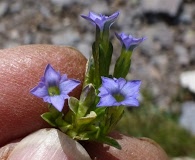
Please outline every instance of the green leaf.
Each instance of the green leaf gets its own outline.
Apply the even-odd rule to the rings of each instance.
[[[71,109],[74,114],[76,114],[78,110],[79,104],[79,100],[74,97],[70,97],[68,101],[69,108]]]
[[[88,85],[83,89],[81,94],[79,103],[78,114],[77,116],[80,117],[84,117],[87,113],[89,110],[93,110],[96,96],[95,89],[93,85],[91,84]]]
[[[113,130],[113,129],[121,118],[124,113],[124,106],[119,106],[117,107],[110,107],[106,108],[106,110],[104,122],[103,127],[104,125],[104,132],[102,133],[107,134],[109,133],[109,132]]]
[[[97,114],[97,117],[99,117],[105,114],[106,107],[100,107],[95,109],[95,113]]]
[[[91,111],[90,114],[89,114],[85,117],[83,117],[79,118],[77,123],[79,124],[77,125],[83,125],[90,124],[93,120],[94,122],[94,120],[97,116],[95,112],[93,111]]]
[[[52,104],[48,104],[48,108],[50,112],[52,115],[52,116],[54,119],[58,117],[58,116],[62,113],[58,111]]]
[[[65,133],[69,130],[71,130],[73,128],[72,125],[69,124],[64,126],[59,127],[60,130]]]
[[[119,143],[114,139],[110,137],[106,136],[104,136],[100,135],[97,140],[99,142],[107,144],[121,150],[122,149]]]
[[[53,113],[47,112],[41,115],[41,117],[48,123],[52,126],[56,127],[55,119],[52,114]]]
[[[84,87],[90,83],[94,83],[95,73],[94,60],[92,56],[88,59],[86,66],[85,77],[83,87]]]
[[[62,132],[66,133],[69,129],[72,129],[72,125],[66,122],[63,118],[63,114],[62,114],[56,119],[55,120],[56,125]]]

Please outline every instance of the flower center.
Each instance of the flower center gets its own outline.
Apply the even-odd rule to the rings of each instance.
[[[117,100],[115,101],[120,102],[124,100],[125,98],[122,94],[118,93],[116,94],[113,95],[113,97]]]
[[[60,91],[58,87],[56,86],[52,86],[48,88],[48,92],[50,96],[59,95],[60,95]]]

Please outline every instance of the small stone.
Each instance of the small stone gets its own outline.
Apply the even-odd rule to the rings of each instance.
[[[174,30],[170,28],[166,25],[163,23],[159,23],[154,26],[149,27],[145,28],[144,33],[145,33],[145,37],[149,38],[140,46],[147,44],[150,40],[150,43],[152,48],[160,49],[163,48],[168,49],[172,48],[174,41],[174,34],[175,34]],[[152,44],[158,44],[156,43],[160,43],[160,46],[156,45],[155,46]]]
[[[4,16],[4,14],[8,11],[8,7],[9,7],[8,3],[4,1],[5,2],[0,2],[0,17]]]
[[[103,14],[108,13],[109,9],[109,8],[106,2],[104,1],[103,1],[100,3],[99,1],[95,1],[91,7],[91,10],[95,12],[96,13],[101,14],[99,13]],[[111,12],[110,14],[112,14]]]
[[[58,6],[63,6],[61,7],[65,6],[69,6],[73,4],[74,0],[51,0],[52,3]]]
[[[95,2],[95,0],[74,0],[75,2],[83,5],[89,5]]]
[[[179,78],[180,78],[180,84],[183,86],[181,87],[188,88],[191,92],[195,93],[195,71],[188,71],[181,73],[181,74]]]
[[[71,29],[67,29],[67,30],[60,32],[59,32],[51,37],[51,40],[53,44],[60,45],[65,45],[74,46],[74,44],[78,42],[80,39],[79,33],[75,30]]]
[[[88,59],[91,53],[91,45],[87,43],[83,42],[80,42],[77,46],[76,48]]]
[[[195,102],[185,102],[184,104],[183,102],[182,108],[182,112],[181,116],[179,120],[180,125],[191,132],[191,133],[195,135],[195,115],[194,117],[195,113]]]
[[[195,46],[195,31],[194,31],[190,29],[188,30],[184,33],[183,42],[187,45],[185,46],[192,47],[190,46]]]
[[[9,38],[13,40],[17,40],[19,37],[20,36],[18,30],[14,29],[10,31],[9,34]]]
[[[20,45],[20,44],[14,41],[7,41],[4,45],[3,49],[4,48],[12,48]]]
[[[191,48],[190,53],[190,60],[191,62],[195,62],[195,46]]]
[[[147,13],[150,12],[155,13],[159,14],[157,13],[162,13],[167,14],[171,16],[176,16],[178,12],[180,6],[182,2],[182,0],[142,0],[141,3],[141,5],[143,12]]]
[[[43,6],[41,6],[40,10],[42,14],[43,15],[47,18],[51,17],[51,15],[50,11],[47,7]]]
[[[178,44],[174,46],[174,51],[178,58],[178,61],[180,65],[185,65],[185,66],[189,64],[190,62],[190,57],[188,53],[188,50],[183,46]]]
[[[12,13],[16,13],[22,10],[22,3],[17,1],[16,3],[12,3],[10,7],[10,12]]]
[[[168,49],[172,47],[173,46],[174,38],[173,40],[174,35],[174,31],[170,28],[164,24],[160,24],[156,26],[155,32],[153,36],[154,36],[153,39],[159,41],[162,47]]]
[[[179,18],[180,22],[185,23],[183,24],[188,24],[192,23],[193,19],[193,15],[194,13],[193,12],[195,11],[194,7],[195,9],[195,4],[184,4],[183,11],[180,17]]]
[[[153,56],[151,60],[151,64],[152,64],[158,68],[160,70],[161,74],[161,75],[166,74],[167,69],[169,61],[168,62],[168,58],[167,55],[155,55],[157,56]]]

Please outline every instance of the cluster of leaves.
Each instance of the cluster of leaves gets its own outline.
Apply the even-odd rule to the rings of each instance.
[[[43,98],[44,101],[49,103],[49,112],[43,114],[42,118],[53,126],[58,128],[72,138],[78,140],[93,140],[111,145],[119,149],[121,148],[117,141],[108,136],[108,134],[116,125],[121,118],[124,112],[124,107],[130,107],[139,105],[138,99],[141,82],[140,80],[127,81],[125,78],[128,74],[131,63],[132,50],[145,40],[145,38],[135,38],[131,35],[127,35],[123,33],[119,34],[116,33],[116,37],[118,38],[122,45],[121,53],[116,62],[114,72],[113,74],[109,75],[109,69],[113,52],[113,47],[109,37],[110,28],[120,13],[116,12],[110,16],[100,15],[90,12],[88,16],[82,15],[83,18],[89,21],[96,26],[95,41],[92,46],[92,54],[87,64],[86,69],[85,78],[81,95],[79,100],[73,97],[69,97],[68,94],[73,89],[80,83],[76,80],[72,79],[68,79],[66,75],[60,75],[60,73],[54,70],[50,64],[46,68],[44,75],[41,79],[39,85],[32,89],[31,93],[38,97]],[[65,115],[62,111],[66,98],[68,101],[69,111]]]

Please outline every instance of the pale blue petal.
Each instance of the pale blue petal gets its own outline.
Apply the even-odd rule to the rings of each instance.
[[[110,106],[114,106],[112,105],[116,103],[116,102],[115,98],[113,96],[109,94],[107,95],[106,95],[100,98],[100,100],[98,104],[96,105],[99,107]]]
[[[95,23],[90,17],[83,15],[81,15],[81,17],[89,21],[94,25],[95,25]]]
[[[51,96],[50,99],[52,104],[57,110],[61,112],[63,108],[64,104],[64,100],[65,101],[60,95],[58,96]]]
[[[97,19],[101,19],[101,16],[93,12],[89,12],[89,17],[94,21]]]
[[[105,23],[106,22],[100,19],[96,19],[95,22],[96,26],[97,24],[101,31],[103,28]]]
[[[80,84],[80,81],[72,79],[69,79],[59,84],[59,86],[61,93],[65,94],[66,93],[67,94],[72,91],[72,90]]]
[[[48,95],[48,92],[47,87],[41,84],[39,84],[39,85],[30,90],[30,94],[31,93],[36,96],[42,98]]]
[[[127,81],[123,78],[119,78],[117,81],[117,82],[119,86],[120,91],[122,88],[123,88]]]
[[[109,91],[107,92],[113,93],[117,92],[119,88],[118,83],[115,83],[117,82],[113,79],[105,77],[102,77],[102,85]]]
[[[103,86],[98,89],[100,92],[98,95],[98,96],[102,97],[100,96],[106,95],[111,93]]]
[[[119,12],[118,11],[114,13],[110,16],[108,16],[107,21],[112,21],[116,19],[119,15]]]
[[[116,33],[115,34],[117,38],[118,38],[122,45],[125,45],[125,47],[128,51],[128,49],[133,49],[146,39],[145,37],[141,38],[136,38],[131,35],[127,35],[123,33],[120,34]]]
[[[43,98],[44,102],[46,102],[51,103],[51,99],[49,98],[52,97],[48,95],[44,97]]]
[[[66,80],[68,79],[66,74],[62,75],[60,79],[60,83],[61,83]]]
[[[61,77],[59,73],[54,70],[50,64],[48,64],[45,70],[44,76],[46,85],[50,86],[55,85],[57,85],[59,83],[60,79],[60,77]]]
[[[141,83],[141,81],[139,80],[135,80],[131,81],[128,81],[121,90],[121,92],[124,96],[125,94],[125,97],[137,97],[138,95]]]
[[[139,106],[139,101],[135,98],[131,97],[124,100],[125,101],[120,102],[122,106],[123,105],[128,107],[133,106]]]
[[[109,23],[109,27],[111,27],[111,26],[115,21],[115,19],[119,16],[119,12],[116,12],[110,16],[106,17],[106,19],[105,23]]]
[[[87,20],[98,26],[100,29],[101,30],[102,30],[106,22],[107,24],[108,22],[109,27],[113,24],[116,18],[118,17],[119,13],[120,12],[116,12],[110,16],[100,15],[97,14],[93,12],[89,12],[89,15],[88,16],[82,15],[80,16]]]

